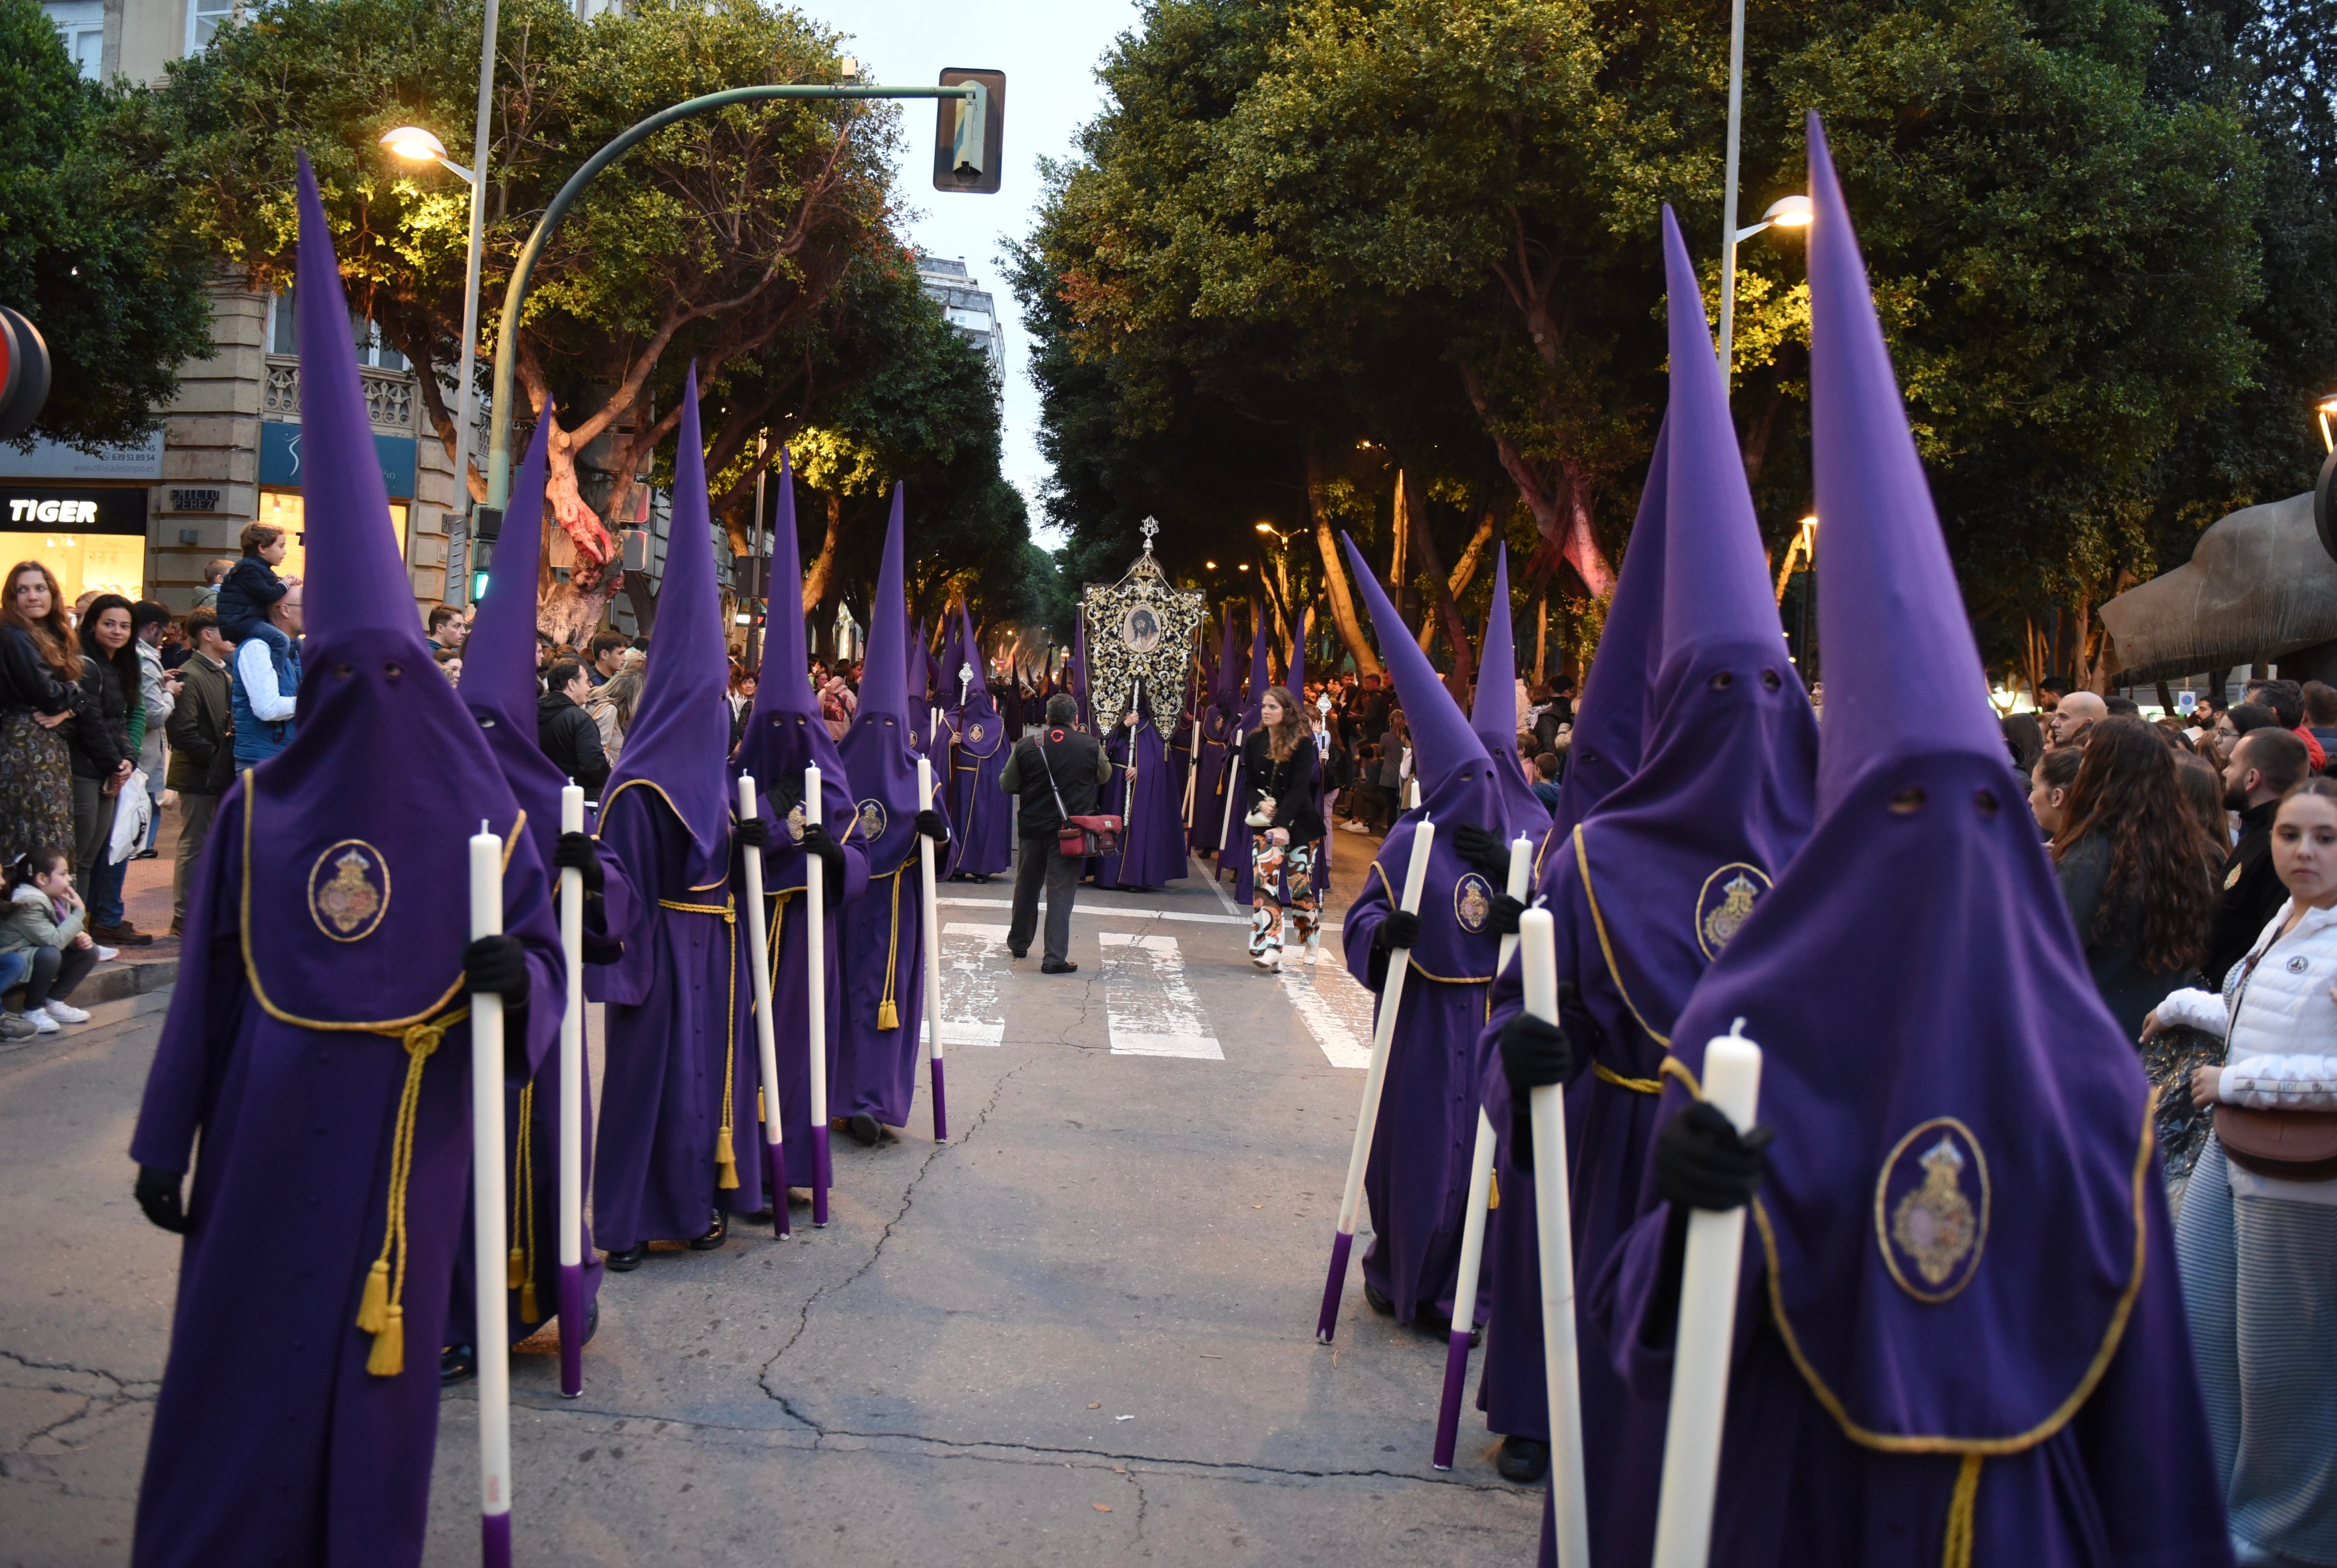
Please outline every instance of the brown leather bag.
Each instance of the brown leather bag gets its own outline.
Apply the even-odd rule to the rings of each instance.
[[[2215,1133],[2230,1162],[2263,1176],[2298,1181],[2320,1181],[2337,1177],[2337,1113],[2295,1109],[2264,1109],[2218,1103],[2214,1112]],[[2254,968],[2264,952],[2251,953],[2233,1002],[2230,1026],[2235,1029],[2238,1012]]]
[[[1117,854],[1120,851],[1120,839],[1125,826],[1122,817],[1108,814],[1070,815],[1051,771],[1041,741],[1034,745],[1056,804],[1064,820],[1058,831],[1058,852],[1069,859]]]

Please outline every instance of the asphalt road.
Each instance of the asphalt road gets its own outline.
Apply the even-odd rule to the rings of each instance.
[[[514,1359],[515,1537],[523,1563],[1522,1563],[1532,1553],[1540,1501],[1496,1476],[1481,1417],[1466,1411],[1458,1467],[1441,1476],[1428,1466],[1443,1346],[1370,1314],[1353,1273],[1335,1352],[1312,1334],[1361,1084],[1369,1000],[1337,965],[1335,930],[1315,969],[1277,979],[1247,962],[1241,920],[1197,877],[1161,895],[1081,893],[1068,978],[1006,960],[1006,881],[944,889],[953,1143],[934,1146],[924,1098],[900,1139],[866,1151],[838,1136],[832,1224],[783,1242],[744,1229],[719,1253],[660,1252],[635,1274],[608,1277],[581,1400],[558,1398],[555,1355],[534,1348]],[[168,1330],[177,1244],[137,1214],[125,1151],[165,996],[109,1003],[91,1025],[0,1053],[0,1564],[123,1563]],[[474,1403],[459,1388],[444,1399],[429,1562],[476,1562]],[[1338,885],[1351,891],[1371,843],[1341,834]]]

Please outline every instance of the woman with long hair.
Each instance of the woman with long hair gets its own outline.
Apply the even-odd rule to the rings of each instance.
[[[42,562],[27,560],[12,568],[0,592],[0,865],[34,848],[73,842],[73,789],[68,730],[80,704],[81,659],[56,579]]]
[[[640,694],[645,673],[645,661],[636,649],[626,652],[618,671],[588,696],[582,707],[600,728],[602,751],[611,768],[615,766]]]
[[[2337,1183],[2322,1166],[2296,1163],[2266,1132],[2293,1135],[2337,1113],[2337,777],[2307,777],[2279,799],[2269,852],[2288,898],[2216,994],[2191,989],[2166,997],[2146,1025],[2146,1037],[2184,1025],[2221,1039],[2227,1055],[2194,1069],[2187,1098],[2216,1119],[2180,1201],[2176,1249],[2199,1378],[2235,1553],[2239,1563],[2337,1563],[2337,1473],[2327,1458],[2337,1432],[2337,1383],[2324,1370],[2337,1355]]]
[[[1304,713],[1288,687],[1270,687],[1261,699],[1261,727],[1244,741],[1246,775],[1252,791],[1245,819],[1252,829],[1253,914],[1249,952],[1254,963],[1270,972],[1278,972],[1286,946],[1307,944],[1317,933],[1320,897],[1315,873],[1316,854],[1325,826],[1314,803],[1320,758]]]
[[[2094,981],[2112,1014],[2133,1038],[2159,998],[2197,980],[2217,896],[2208,868],[2214,846],[2181,787],[2175,755],[2138,717],[2112,716],[2091,726],[2050,852]]]
[[[69,734],[76,880],[89,908],[91,934],[102,944],[143,946],[153,940],[128,923],[121,902],[126,862],[110,863],[109,847],[122,788],[128,780],[142,742],[147,716],[140,698],[140,667],[132,646],[132,605],[122,594],[102,593],[90,599],[77,627],[82,659],[83,707]]]

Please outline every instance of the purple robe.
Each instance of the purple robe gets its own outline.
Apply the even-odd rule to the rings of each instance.
[[[1120,853],[1101,857],[1095,881],[1098,888],[1153,889],[1185,877],[1187,862],[1179,788],[1159,733],[1147,712],[1133,733],[1133,759],[1129,728],[1116,724],[1107,735],[1104,750],[1114,765],[1114,779],[1107,788],[1102,811],[1124,818]]]
[[[995,875],[1012,864],[1013,800],[999,785],[1012,747],[1006,724],[985,691],[977,690],[968,704],[948,715],[945,722],[953,742],[945,800],[953,834],[944,862],[936,871],[944,877]]]

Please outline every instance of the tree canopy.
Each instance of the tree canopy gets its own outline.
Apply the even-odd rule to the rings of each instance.
[[[85,451],[141,440],[155,429],[157,411],[175,396],[177,366],[210,350],[205,254],[176,228],[169,190],[152,177],[146,155],[152,130],[140,93],[123,85],[107,87],[82,80],[54,26],[34,0],[0,0],[0,301],[25,313],[47,343],[54,371],[41,419],[15,443],[27,450],[35,438],[54,439]]]
[[[1520,592],[1554,584],[1594,600],[1609,588],[1664,398],[1659,208],[1674,205],[1706,273],[1707,317],[1716,317],[1729,8],[1719,0],[1156,0],[1102,68],[1110,98],[1019,256],[1016,282],[1036,336],[1057,475],[1049,507],[1080,551],[1153,509],[1206,555],[1253,525],[1227,501],[1273,493],[1301,521],[1341,512],[1394,560],[1394,472],[1418,486],[1403,574],[1442,621],[1455,620],[1443,570],[1493,517],[1537,548]],[[1748,14],[1742,213],[1804,187],[1804,112],[1824,115],[1969,602],[1986,619],[2068,602],[2079,612],[2164,557],[2174,452],[2247,389],[2265,350],[2257,333],[2264,161],[2238,95],[2155,85],[2160,15],[2129,0],[1804,0]],[[1740,249],[1735,351],[1738,434],[1765,529],[1775,544],[1808,511],[1806,298],[1800,247],[1783,230]]]

